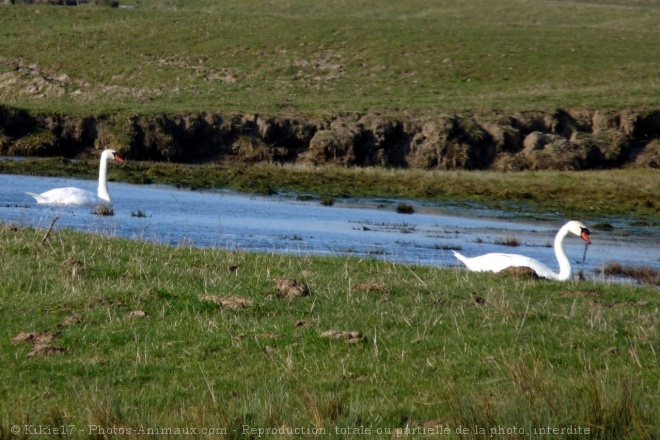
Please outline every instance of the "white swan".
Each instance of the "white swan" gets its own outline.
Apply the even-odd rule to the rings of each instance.
[[[105,149],[101,155],[99,169],[99,173],[98,196],[86,190],[73,187],[69,187],[53,189],[40,194],[35,194],[27,191],[26,194],[34,197],[39,204],[76,205],[96,205],[100,203],[112,203],[107,188],[107,164],[109,160],[116,160],[119,162],[125,162],[113,149]]]
[[[567,280],[571,278],[572,272],[571,265],[563,249],[563,241],[566,235],[570,232],[580,237],[591,245],[590,233],[587,227],[582,223],[578,221],[568,221],[558,232],[555,238],[554,245],[555,254],[559,264],[560,272],[556,273],[542,263],[532,258],[517,254],[491,253],[472,258],[468,258],[454,251],[453,252],[456,257],[466,265],[469,270],[479,272],[499,272],[509,267],[528,267],[535,271],[538,276],[555,280]]]

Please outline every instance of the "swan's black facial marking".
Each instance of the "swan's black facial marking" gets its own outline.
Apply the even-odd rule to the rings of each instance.
[[[581,229],[580,237],[589,244],[591,244],[591,242],[590,237],[589,239],[590,231],[586,228],[582,228],[581,226],[580,230]]]

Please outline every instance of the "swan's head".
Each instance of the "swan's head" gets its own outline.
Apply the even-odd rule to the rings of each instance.
[[[120,157],[116,151],[111,149],[107,149],[103,151],[102,155],[102,159],[107,160],[105,161],[111,160],[115,160],[121,163],[124,162],[124,159]]]
[[[589,244],[591,244],[591,241],[589,237],[590,233],[589,229],[581,222],[577,221],[571,221],[567,223],[568,230],[572,233],[580,237]]]

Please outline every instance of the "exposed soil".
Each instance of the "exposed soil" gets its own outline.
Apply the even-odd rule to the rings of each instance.
[[[164,161],[183,163],[223,162],[329,164],[428,169],[520,170],[531,169],[575,170],[631,166],[640,167],[660,167],[660,110],[643,112],[586,110],[559,110],[552,112],[533,112],[448,115],[387,117],[376,114],[343,114],[314,118],[248,114],[195,113],[122,116],[93,116],[80,118],[63,115],[35,114],[0,105],[0,155],[85,157],[98,155],[98,148],[113,147],[132,160]]]

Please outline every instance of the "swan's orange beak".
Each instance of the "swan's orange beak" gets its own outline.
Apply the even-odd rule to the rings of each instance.
[[[588,229],[582,229],[581,234],[580,233],[581,238],[589,244],[591,244],[591,241],[589,237],[590,233]]]
[[[122,163],[124,162],[124,159],[119,156],[118,154],[114,154],[114,159],[119,162]]]

